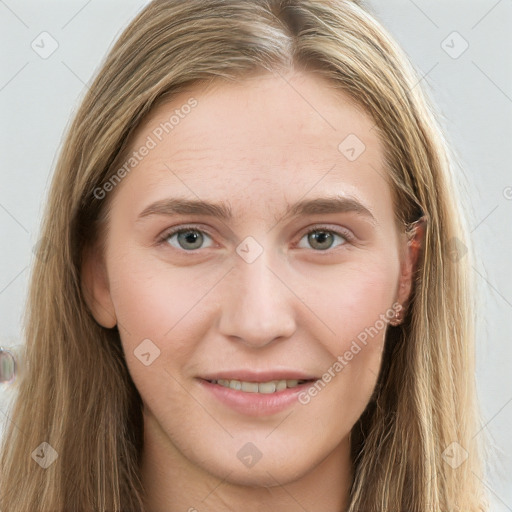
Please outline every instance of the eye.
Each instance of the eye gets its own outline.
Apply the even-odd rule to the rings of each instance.
[[[338,231],[321,227],[317,227],[305,233],[301,239],[301,241],[305,238],[312,248],[319,251],[325,251],[331,249],[337,236],[341,242],[337,245],[344,245],[349,241],[351,237],[349,233],[345,231]],[[297,246],[304,248],[304,246]]]
[[[192,251],[205,247],[201,247],[205,239],[205,237],[211,240],[211,237],[203,231],[192,227],[180,227],[182,228],[165,233],[160,240],[161,243],[167,243],[176,249],[180,249],[188,251]]]
[[[168,231],[159,238],[158,243],[170,245],[176,249],[191,252],[200,249],[211,247],[213,246],[213,241],[210,235],[203,230],[193,226],[182,226],[182,227]],[[335,230],[324,227],[316,227],[306,232],[302,237],[296,247],[305,248],[308,246],[300,245],[302,240],[305,239],[311,248],[317,251],[327,251],[332,248],[337,237],[339,241],[338,246],[344,245],[351,240],[352,236],[349,231],[341,230]],[[203,245],[206,239],[211,240],[209,245]]]

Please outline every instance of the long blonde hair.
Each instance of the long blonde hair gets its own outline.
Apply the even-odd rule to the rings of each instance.
[[[360,2],[347,0],[155,0],[138,15],[115,43],[82,103],[69,130],[55,171],[42,226],[40,252],[33,265],[24,326],[26,373],[21,380],[1,450],[1,512],[53,511],[143,511],[144,493],[138,471],[143,446],[143,428],[140,396],[128,373],[118,330],[100,327],[87,308],[80,276],[84,252],[103,236],[110,200],[98,201],[93,192],[112,178],[129,147],[131,136],[151,109],[191,85],[217,80],[242,80],[250,74],[301,68],[326,78],[372,115],[383,142],[398,225],[410,224],[423,214],[427,217],[424,245],[406,318],[401,326],[388,328],[382,368],[373,398],[351,435],[354,475],[348,512],[447,511],[473,512],[486,509],[481,484],[481,448],[474,437],[479,422],[474,379],[474,297],[468,258],[460,249],[470,246],[456,193],[452,161],[433,108],[420,83],[419,77],[394,41]],[[46,442],[59,457],[44,470],[30,454]]]

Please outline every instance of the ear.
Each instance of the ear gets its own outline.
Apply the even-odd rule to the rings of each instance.
[[[98,323],[106,328],[112,328],[116,326],[117,320],[114,307],[111,298],[109,286],[108,276],[103,257],[98,247],[94,246],[86,249],[84,252],[81,270],[81,286],[83,295],[88,306],[93,316]]]
[[[406,309],[413,287],[415,274],[419,257],[424,245],[426,225],[426,218],[423,216],[417,221],[411,224],[408,228],[405,235],[406,239],[406,244],[403,250],[402,255],[401,268],[398,286],[397,297],[397,301]]]

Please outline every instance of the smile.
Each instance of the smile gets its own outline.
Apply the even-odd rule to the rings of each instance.
[[[217,380],[209,380],[210,383],[219,385],[228,388],[249,393],[258,393],[269,394],[296,387],[310,381],[308,380],[286,379],[278,380],[273,380],[265,382],[254,382],[235,380],[219,379]]]

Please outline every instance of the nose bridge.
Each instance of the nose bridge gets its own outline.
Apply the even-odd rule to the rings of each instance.
[[[277,338],[285,338],[291,336],[295,329],[294,311],[292,301],[293,295],[277,276],[280,272],[274,256],[270,250],[266,250],[254,239],[247,237],[237,247],[234,261],[235,267],[229,278],[231,281],[226,294],[222,299],[220,327],[221,334],[227,337],[235,337],[245,344],[256,347],[266,345]]]

